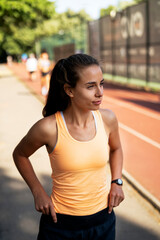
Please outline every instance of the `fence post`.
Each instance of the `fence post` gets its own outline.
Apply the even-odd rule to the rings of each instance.
[[[128,23],[125,24],[127,24],[126,29],[127,27],[128,36],[127,34],[126,49],[126,63],[127,67],[126,65],[127,69],[127,75],[126,73],[127,79],[127,83],[129,80],[129,72],[130,58],[129,50],[130,48],[130,35],[128,25]],[[127,20],[128,22],[130,18],[130,9],[129,6],[126,10],[126,14]]]
[[[146,84],[148,84],[149,80],[149,72],[150,60],[150,56],[149,52],[150,48],[150,20],[149,5],[149,0],[146,0]]]
[[[116,12],[117,11],[113,10],[110,12],[111,24],[111,33],[112,49],[112,79],[114,79],[115,73],[115,50],[114,52],[115,44],[115,26]]]

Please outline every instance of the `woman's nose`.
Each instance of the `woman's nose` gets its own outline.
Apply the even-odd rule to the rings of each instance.
[[[100,97],[103,96],[103,86],[101,86],[97,87],[97,89],[96,96]]]

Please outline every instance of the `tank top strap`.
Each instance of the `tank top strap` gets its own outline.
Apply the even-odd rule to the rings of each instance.
[[[57,124],[58,130],[63,131],[67,132],[66,131],[65,120],[64,122],[62,115],[60,111],[56,112],[55,115]]]
[[[99,110],[95,111],[94,112],[95,116],[97,120],[97,127],[100,131],[100,128],[102,132],[104,132],[108,140],[109,136],[109,135],[108,131],[107,133],[104,125],[104,122],[101,114]]]

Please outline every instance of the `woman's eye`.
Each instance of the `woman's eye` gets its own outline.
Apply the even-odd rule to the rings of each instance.
[[[90,89],[94,86],[92,85],[91,85],[86,88],[89,89]]]

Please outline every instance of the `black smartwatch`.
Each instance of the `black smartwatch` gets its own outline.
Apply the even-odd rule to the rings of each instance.
[[[121,185],[122,187],[123,183],[122,179],[119,178],[119,179],[112,180],[111,183],[112,185],[112,183],[116,183],[117,185]]]

